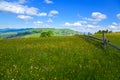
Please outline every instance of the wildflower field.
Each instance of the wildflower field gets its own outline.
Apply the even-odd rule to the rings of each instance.
[[[43,38],[22,38],[14,39],[0,40],[0,80],[119,80],[120,78],[120,51],[115,49],[110,46],[107,46],[107,50],[103,49],[103,48],[102,44],[98,42],[92,41],[91,42],[80,36],[65,36],[63,37],[49,37]],[[120,45],[120,41],[119,36],[115,36],[119,39],[119,41],[117,42],[113,40],[114,36],[112,36],[108,38],[110,39],[117,44]]]

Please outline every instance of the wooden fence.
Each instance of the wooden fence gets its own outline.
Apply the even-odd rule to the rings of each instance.
[[[104,32],[102,38],[97,38],[93,36],[91,36],[88,32],[88,35],[84,35],[88,38],[89,42],[91,39],[97,40],[103,43],[104,49],[108,48],[107,47],[107,45],[109,45],[119,50],[120,50],[120,47],[119,47],[112,43],[108,40],[107,41],[106,34]]]

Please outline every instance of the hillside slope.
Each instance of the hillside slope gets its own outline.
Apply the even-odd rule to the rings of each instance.
[[[52,31],[54,34],[54,36],[68,36],[78,34],[82,34],[82,33],[68,29],[61,29],[47,28],[35,28],[31,29],[22,29],[15,31],[17,30],[9,30],[11,31],[7,30],[4,32],[1,30],[0,35],[2,38],[17,38],[22,37],[26,38],[33,37],[33,38],[36,37],[40,37],[40,34],[43,32]]]

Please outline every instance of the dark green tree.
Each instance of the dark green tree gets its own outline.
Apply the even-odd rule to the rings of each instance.
[[[55,34],[51,31],[48,31],[47,34],[48,37],[50,37],[54,35]]]
[[[47,31],[49,32],[43,32],[41,33],[41,37],[50,37],[54,35],[55,34],[51,31]]]
[[[109,31],[109,33],[112,33],[112,31]]]
[[[47,37],[47,32],[42,32],[41,35],[41,37]]]

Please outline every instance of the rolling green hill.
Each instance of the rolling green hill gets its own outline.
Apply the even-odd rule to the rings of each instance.
[[[27,31],[27,29],[17,32],[9,32],[11,31],[8,32],[0,33],[1,37],[6,38],[16,38],[23,37],[21,38],[25,37],[23,38],[28,38],[31,37],[29,38],[33,37],[32,38],[36,37],[40,37],[40,34],[43,32],[52,31],[54,34],[54,36],[69,36],[77,34],[82,34],[82,33],[68,29],[61,29],[47,28],[34,28],[32,29],[28,29]],[[13,31],[14,31],[14,30],[13,29]]]
[[[7,39],[5,38],[8,38],[13,37],[18,34],[16,33],[18,32],[3,32],[5,33],[0,33],[0,37]]]
[[[31,38],[40,37],[40,34],[43,32],[52,31],[54,34],[54,36],[71,36],[77,34],[82,34],[82,33],[68,29],[61,29],[47,28],[40,28],[36,29],[33,29],[29,31],[33,33],[34,34],[29,34],[21,37],[28,38],[30,38],[33,37]]]

